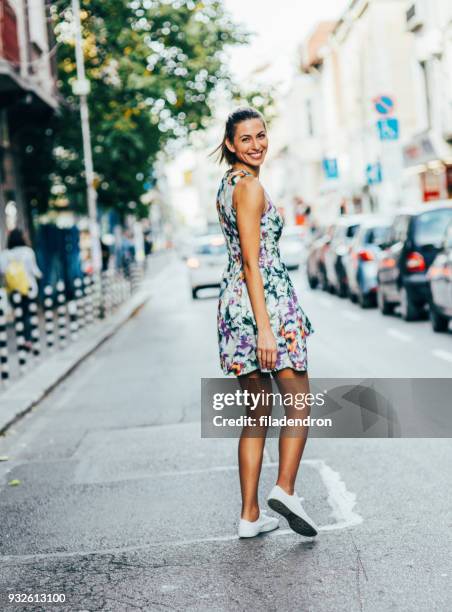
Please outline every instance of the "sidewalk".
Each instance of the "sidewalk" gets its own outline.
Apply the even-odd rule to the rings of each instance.
[[[72,342],[68,341],[68,346],[64,349],[55,348],[51,353],[45,345],[45,340],[42,344],[42,352],[37,363],[34,360],[33,356],[29,354],[29,369],[22,377],[18,378],[17,354],[12,351],[12,378],[7,387],[3,386],[0,390],[0,433],[3,432],[38,403],[85,359],[108,339],[117,332],[124,323],[134,316],[150,297],[150,289],[157,275],[165,268],[169,256],[165,253],[157,253],[149,259],[146,275],[138,291],[134,294],[111,315],[104,320],[97,321],[89,327],[80,332],[78,341]],[[41,338],[45,337],[41,328]],[[15,333],[10,329],[9,334]]]

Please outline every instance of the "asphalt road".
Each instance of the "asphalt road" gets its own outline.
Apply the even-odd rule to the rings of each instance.
[[[296,490],[322,530],[316,540],[303,539],[287,529],[282,520],[280,530],[246,542],[235,537],[240,504],[235,439],[201,439],[199,420],[200,377],[221,377],[217,355],[215,294],[192,302],[183,264],[176,260],[155,279],[155,292],[149,303],[49,396],[0,440],[0,477],[0,543],[1,547],[0,610],[160,610],[207,611],[264,610],[322,612],[443,612],[452,609],[450,549],[451,508],[450,481],[451,447],[448,439],[308,439]],[[404,323],[396,317],[384,318],[376,311],[364,311],[342,299],[307,289],[301,271],[293,274],[301,302],[317,331],[308,339],[310,377],[451,377],[452,335],[438,336],[431,331],[428,322]],[[276,480],[277,440],[268,440],[261,484],[261,501]],[[8,593],[65,594],[66,604],[8,604]]]

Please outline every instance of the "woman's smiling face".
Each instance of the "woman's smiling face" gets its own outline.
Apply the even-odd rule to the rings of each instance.
[[[226,147],[236,155],[238,160],[250,166],[261,166],[264,161],[268,147],[268,141],[267,132],[265,127],[261,120],[257,118],[242,121],[235,126],[235,132],[233,142],[226,140]]]

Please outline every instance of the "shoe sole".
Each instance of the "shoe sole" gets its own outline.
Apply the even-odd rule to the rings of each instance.
[[[280,514],[287,520],[291,529],[302,536],[313,537],[317,535],[317,530],[315,529],[301,517],[295,514],[284,504],[280,501],[275,499],[270,499],[267,503],[271,509]]]

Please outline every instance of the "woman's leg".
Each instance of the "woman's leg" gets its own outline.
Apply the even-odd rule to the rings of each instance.
[[[238,455],[240,482],[242,498],[242,506],[241,517],[249,521],[256,521],[259,516],[258,488],[267,431],[267,426],[245,426],[242,431],[238,447]],[[270,376],[257,370],[249,374],[238,377],[242,391],[246,390],[253,394],[264,393],[263,398],[273,390]],[[246,412],[248,416],[255,418],[259,424],[259,416],[271,414],[272,406],[267,406],[264,399],[253,411],[248,407]]]
[[[308,426],[286,426],[281,428],[279,440],[279,466],[277,484],[290,495],[293,495],[298,470],[305,446],[309,430]],[[310,413],[310,407],[307,406],[302,409],[297,409],[295,402],[296,394],[305,394],[310,392],[308,376],[307,372],[302,372],[296,371],[290,368],[286,368],[275,373],[274,375],[279,390],[282,395],[288,394],[292,396],[290,405],[285,405],[285,410],[287,418],[306,418]]]

